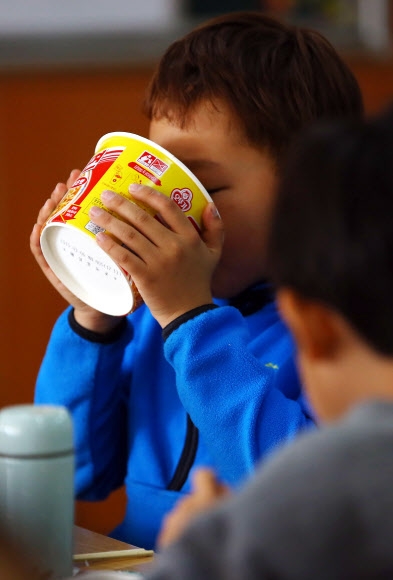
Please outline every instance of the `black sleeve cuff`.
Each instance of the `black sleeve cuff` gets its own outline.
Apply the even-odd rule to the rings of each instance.
[[[94,343],[109,344],[115,342],[119,339],[126,329],[127,323],[126,317],[122,318],[117,326],[113,329],[107,333],[98,333],[87,329],[80,325],[76,320],[74,314],[74,309],[71,309],[68,315],[68,321],[72,330],[80,337]]]
[[[195,308],[183,314],[175,319],[164,328],[162,332],[164,342],[170,335],[173,332],[178,328],[184,323],[194,318],[200,314],[219,307],[215,304],[211,303],[209,304],[203,305]]]

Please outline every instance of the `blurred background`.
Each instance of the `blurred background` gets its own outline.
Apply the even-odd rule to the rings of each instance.
[[[148,125],[140,110],[143,94],[156,62],[168,44],[208,17],[227,12],[245,9],[258,9],[318,29],[332,42],[352,69],[362,88],[367,113],[375,113],[393,100],[393,0],[142,0],[67,0],[0,0],[0,207],[3,218],[0,228],[0,263],[1,267],[0,304],[1,347],[0,352],[0,406],[32,401],[36,376],[54,321],[66,305],[48,283],[35,263],[29,249],[29,236],[39,210],[57,183],[66,180],[72,167],[82,169],[93,153],[96,142],[103,134],[113,131],[128,131],[147,136]],[[75,523],[106,534],[121,519],[124,503],[123,490],[119,490],[106,501],[93,504],[78,502]]]

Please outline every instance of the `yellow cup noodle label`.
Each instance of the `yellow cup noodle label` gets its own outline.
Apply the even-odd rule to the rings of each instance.
[[[94,236],[103,229],[94,224],[88,216],[89,208],[94,205],[104,207],[99,195],[106,189],[111,190],[127,198],[133,199],[127,189],[132,182],[150,186],[171,197],[199,232],[201,225],[201,215],[209,197],[197,184],[191,173],[190,174],[162,151],[149,142],[125,135],[110,134],[99,141],[100,148],[90,160],[47,221],[47,223],[66,223],[80,229],[89,235]],[[143,207],[149,212],[149,208]]]

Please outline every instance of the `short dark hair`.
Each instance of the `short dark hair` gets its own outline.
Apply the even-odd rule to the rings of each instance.
[[[339,312],[376,351],[386,355],[393,355],[393,106],[366,121],[338,122],[334,125],[318,124],[294,141],[290,149],[274,207],[268,244],[268,272],[275,287],[290,287],[305,297],[317,300]]]
[[[325,117],[360,116],[363,112],[363,103],[360,89],[354,75],[330,43],[318,32],[282,22],[257,11],[242,11],[219,16],[206,22],[171,44],[162,57],[148,87],[143,109],[149,119],[166,117],[183,126],[187,123],[189,113],[203,100],[210,100],[213,104],[218,100],[225,102],[237,117],[248,141],[258,147],[267,147],[277,160],[286,148],[292,136],[300,129],[316,119]]]

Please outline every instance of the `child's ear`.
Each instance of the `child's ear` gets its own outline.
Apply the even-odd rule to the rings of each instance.
[[[338,328],[336,317],[332,311],[321,303],[313,300],[305,298],[295,291],[288,288],[284,288],[277,291],[277,301],[280,312],[283,318],[293,334],[299,352],[312,358],[330,358],[334,355],[340,341],[339,326]]]

